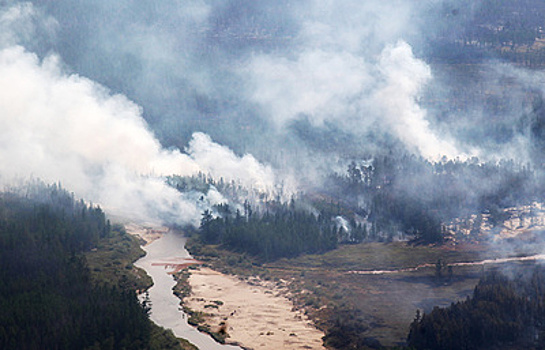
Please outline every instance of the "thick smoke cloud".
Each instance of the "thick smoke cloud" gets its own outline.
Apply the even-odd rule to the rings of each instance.
[[[254,59],[250,66],[252,98],[263,107],[264,112],[280,126],[284,125],[303,116],[315,126],[323,126],[325,122],[334,124],[344,131],[364,136],[374,124],[378,124],[384,129],[389,129],[413,152],[428,158],[438,158],[442,156],[454,157],[462,155],[452,143],[435,135],[426,118],[426,112],[416,102],[422,87],[431,77],[430,68],[423,62],[415,58],[410,46],[402,41],[387,47],[380,54],[378,62],[372,64],[357,56],[346,52],[326,52],[319,50],[304,52],[294,61],[279,57],[261,56]]]
[[[179,193],[165,184],[161,176],[174,174],[183,175],[194,175],[200,172],[263,191],[274,192],[275,176],[271,168],[262,165],[251,155],[239,157],[227,148],[213,142],[210,137],[202,133],[194,133],[185,153],[163,149],[142,117],[142,109],[123,95],[113,94],[104,87],[79,75],[66,73],[58,56],[50,55],[42,60],[17,44],[19,32],[31,36],[37,12],[29,4],[9,7],[1,14],[0,21],[5,30],[0,55],[0,141],[1,147],[0,160],[4,166],[0,174],[5,185],[17,179],[32,176],[51,182],[59,181],[77,195],[101,204],[114,214],[127,215],[145,220],[162,219],[183,223],[196,223],[206,202],[216,203],[225,200],[213,189],[205,200],[200,198],[203,194],[185,194],[183,198]]]
[[[380,87],[374,96],[374,103],[379,109],[379,115],[385,116],[387,123],[386,127],[392,128],[399,139],[407,145],[410,150],[427,158],[436,159],[442,156],[453,158],[459,156],[464,156],[453,143],[448,141],[448,136],[440,138],[431,128],[430,124],[426,117],[427,112],[417,104],[417,99],[421,92],[422,87],[431,77],[430,68],[423,62],[414,58],[410,47],[406,43],[402,42],[395,46],[386,48],[381,55],[379,66],[380,71],[384,77],[384,85]]]
[[[254,55],[244,73],[250,77],[249,97],[263,108],[261,112],[278,125],[284,126],[295,120],[305,118],[315,127],[332,125],[360,138],[375,128],[392,131],[394,137],[403,142],[410,151],[428,158],[466,156],[457,147],[453,139],[444,133],[440,140],[427,118],[427,112],[417,104],[423,88],[432,78],[431,68],[422,60],[415,57],[412,47],[404,39],[410,39],[416,35],[417,26],[412,22],[422,9],[406,2],[386,2],[370,1],[363,4],[351,2],[340,4],[328,1],[314,1],[300,6],[299,18],[303,26],[294,40],[299,44],[296,52],[279,52]]]
[[[96,1],[91,4],[62,0],[56,2],[34,1],[36,7],[59,21],[56,40],[49,44],[71,67],[114,90],[125,94],[145,108],[144,116],[165,145],[183,147],[189,140],[193,131],[203,131],[240,152],[249,152],[283,167],[269,149],[310,148],[311,155],[321,157],[314,141],[322,137],[321,144],[328,144],[335,140],[339,132],[347,134],[348,139],[366,139],[354,148],[367,144],[367,148],[378,147],[368,133],[402,140],[411,151],[428,157],[440,154],[455,156],[459,151],[452,140],[436,140],[434,125],[427,125],[427,114],[417,104],[421,89],[432,77],[424,62],[415,56],[408,43],[419,44],[424,26],[427,32],[437,25],[424,20],[431,8],[439,7],[440,1],[417,3],[402,1],[350,1],[346,2],[285,0],[273,3],[246,1],[176,1],[154,4],[138,0]],[[401,125],[411,123],[415,118],[416,141],[399,131]],[[300,122],[309,123],[303,140],[294,129]],[[393,68],[397,75],[385,70],[385,64],[406,65]],[[385,55],[396,52],[400,58],[386,62]],[[412,80],[410,90],[406,84],[397,89],[399,80]],[[398,113],[400,108],[409,107],[413,112]],[[333,159],[330,147],[325,146],[327,157]]]
[[[479,74],[462,77],[428,61],[426,55],[439,55],[427,43],[428,38],[456,37],[480,6],[480,2],[460,0],[408,1],[311,1],[283,0],[275,2],[198,0],[159,2],[136,0],[77,2],[70,0],[22,2],[1,0],[0,36],[5,87],[19,85],[20,97],[9,87],[3,97],[6,119],[5,160],[16,164],[3,176],[38,176],[55,181],[58,173],[75,174],[71,180],[60,179],[95,201],[115,201],[110,188],[126,188],[125,193],[137,193],[136,181],[162,182],[153,176],[164,174],[193,174],[199,170],[269,192],[279,187],[278,173],[289,174],[307,184],[318,184],[324,174],[346,169],[347,158],[363,158],[383,151],[393,145],[429,159],[477,156],[494,160],[518,156],[535,162],[532,138],[536,138],[531,118],[538,109],[523,104],[530,85],[523,69],[514,74],[509,66]],[[457,89],[479,96],[503,78],[521,79],[515,90],[507,92],[500,112],[487,110],[478,99],[458,109]],[[146,207],[176,207],[175,200],[164,194],[160,205],[142,205]],[[133,179],[115,183],[115,177]],[[276,170],[263,165],[259,161],[270,163]],[[32,155],[37,161],[24,163]],[[15,117],[20,112],[29,119]],[[57,163],[55,170],[45,165]],[[186,202],[195,208],[193,199]]]

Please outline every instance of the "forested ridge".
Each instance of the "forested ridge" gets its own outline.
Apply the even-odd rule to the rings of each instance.
[[[58,185],[48,186],[38,182],[23,189],[0,194],[0,282],[0,349],[149,349],[152,326],[148,318],[148,311],[139,302],[134,291],[109,284],[98,285],[92,282],[83,252],[93,248],[100,239],[120,233],[111,227],[100,208],[76,200]]]
[[[464,217],[474,213],[485,212],[490,213],[492,222],[499,224],[504,220],[502,209],[529,203],[540,199],[543,195],[542,169],[533,168],[527,164],[519,164],[513,161],[491,162],[482,162],[475,158],[464,160],[442,160],[433,162],[414,156],[401,154],[373,158],[371,161],[355,161],[350,164],[346,173],[332,175],[327,183],[328,193],[342,199],[346,206],[350,207],[366,216],[376,237],[386,239],[390,236],[400,233],[424,243],[441,243],[445,237],[445,224],[456,218]]]
[[[221,204],[203,212],[199,233],[204,244],[220,244],[228,249],[248,253],[266,260],[327,251],[336,248],[338,244],[371,241],[390,241],[397,238],[412,240],[416,243],[441,243],[447,238],[447,224],[455,219],[483,212],[489,213],[490,224],[499,225],[506,219],[503,209],[539,200],[544,192],[541,180],[541,170],[513,162],[485,163],[477,159],[429,161],[415,156],[401,154],[373,158],[369,161],[354,161],[349,164],[346,173],[330,175],[321,193],[301,194],[288,202],[277,200],[258,199],[251,203],[247,200],[242,206]],[[187,178],[170,178],[170,183],[181,191],[215,188],[236,204],[236,185],[227,186],[201,174],[197,177]]]
[[[408,337],[408,345],[416,349],[440,349],[444,350],[506,348],[545,348],[545,268],[539,265],[533,268],[515,268],[515,272],[509,270],[509,275],[494,271],[486,273],[475,288],[473,297],[469,297],[464,301],[454,303],[448,308],[434,308],[432,312],[422,315],[418,312],[414,321],[411,325]]]

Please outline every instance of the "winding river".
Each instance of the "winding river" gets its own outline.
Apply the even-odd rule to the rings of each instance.
[[[146,256],[135,262],[135,265],[143,269],[152,277],[154,284],[149,290],[149,296],[151,303],[151,311],[150,318],[157,324],[163,327],[171,329],[177,337],[183,338],[188,340],[202,350],[242,350],[239,346],[223,345],[216,342],[208,335],[200,332],[195,328],[187,323],[187,317],[179,305],[181,301],[173,294],[172,289],[176,283],[173,278],[168,272],[172,271],[167,265],[174,263],[181,263],[192,259],[185,247],[186,238],[180,234],[173,231],[169,231],[161,237],[143,248],[147,252]]]
[[[151,312],[150,317],[156,324],[172,330],[175,336],[186,339],[202,350],[241,350],[240,346],[224,345],[215,342],[209,335],[200,332],[195,328],[187,323],[187,317],[180,307],[180,300],[173,294],[172,289],[176,283],[170,273],[174,265],[192,261],[192,257],[185,248],[186,238],[174,231],[169,231],[142,249],[146,251],[146,256],[137,261],[135,265],[143,269],[152,277],[154,284],[148,291],[151,304]],[[491,259],[469,262],[461,262],[447,264],[454,266],[465,266],[495,264],[499,264],[518,261],[532,261],[545,260],[545,254],[537,254],[531,256]],[[392,274],[434,267],[436,264],[424,264],[413,267],[399,269],[383,270],[351,271],[347,273],[357,274],[374,275]]]

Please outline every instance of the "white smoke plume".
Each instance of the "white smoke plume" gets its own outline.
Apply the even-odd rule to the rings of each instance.
[[[412,48],[403,38],[413,36],[416,29],[415,20],[422,8],[418,5],[401,1],[336,2],[320,0],[299,4],[294,11],[302,26],[293,40],[298,44],[293,52],[278,51],[253,55],[239,73],[249,81],[247,90],[249,97],[261,107],[261,113],[269,118],[277,128],[285,128],[295,121],[306,120],[313,126],[318,128],[329,125],[360,139],[374,130],[385,131],[404,143],[408,150],[429,159],[437,159],[444,155],[451,158],[475,155],[473,150],[466,151],[468,155],[458,149],[454,138],[443,132],[440,137],[428,119],[427,112],[419,103],[424,86],[433,79],[431,68],[422,60],[415,57]]]
[[[426,111],[419,106],[417,102],[423,87],[432,77],[430,68],[422,61],[415,58],[409,45],[402,41],[394,45],[386,47],[381,54],[378,67],[383,83],[374,94],[372,102],[378,109],[378,114],[383,116],[384,120],[387,124],[386,127],[391,128],[399,139],[407,145],[410,150],[427,158],[437,160],[442,156],[453,158],[464,155],[457,149],[453,142],[445,138],[441,139],[431,128],[429,122],[426,118]]]
[[[488,113],[479,118],[452,107],[448,80],[437,82],[442,68],[425,63],[426,32],[437,28],[448,34],[470,19],[477,2],[443,0],[420,2],[396,0],[345,1],[341,3],[328,0],[280,0],[274,3],[245,0],[148,2],[141,0],[84,2],[35,0],[29,1],[0,1],[0,42],[2,62],[3,144],[1,159],[14,165],[2,172],[3,178],[34,175],[49,181],[61,181],[82,196],[120,206],[111,189],[125,189],[126,196],[118,202],[133,202],[137,181],[161,183],[159,175],[206,173],[268,192],[278,188],[279,174],[291,173],[303,183],[318,186],[326,173],[345,170],[346,158],[364,158],[381,152],[385,146],[402,144],[410,151],[425,158],[479,156],[495,147],[496,139],[484,148],[478,133],[486,135]],[[521,133],[503,146],[500,156],[525,153],[512,148],[529,148],[526,135]],[[427,87],[437,92],[435,101],[445,101],[444,114],[425,106]],[[177,192],[174,197],[143,208],[176,207]],[[109,174],[129,179],[117,184]],[[434,15],[447,8],[448,18]],[[260,164],[265,159],[279,170]],[[184,202],[194,207],[194,198]]]
[[[273,3],[244,0],[212,2],[195,0],[152,3],[140,0],[120,1],[95,0],[92,6],[86,2],[34,0],[35,7],[59,20],[57,40],[41,49],[58,49],[63,58],[71,67],[116,91],[120,91],[145,108],[144,116],[163,143],[169,146],[185,147],[193,131],[203,131],[241,153],[251,152],[259,159],[274,160],[276,152],[268,151],[273,147],[287,153],[290,147],[311,148],[297,152],[321,156],[312,143],[319,140],[331,154],[341,150],[326,145],[336,139],[338,130],[360,141],[364,135],[377,131],[400,139],[413,152],[428,157],[440,154],[456,156],[460,147],[442,130],[440,138],[436,129],[437,119],[430,118],[419,102],[420,89],[433,79],[418,50],[412,51],[409,45],[418,45],[424,36],[421,30],[432,31],[438,24],[429,22],[429,14],[446,2],[450,6],[462,6],[460,1],[443,0],[422,2],[393,0],[345,1],[341,3],[328,0],[283,0]],[[406,64],[402,67],[392,67],[413,83],[413,87],[397,86],[397,77],[386,71],[385,64]],[[310,122],[308,138],[302,141],[291,128],[298,121]],[[387,63],[384,57],[394,52],[405,57]],[[413,119],[420,125],[408,130],[398,130]],[[388,93],[397,98],[388,105]],[[413,112],[398,112],[407,105]],[[436,143],[422,140],[429,135]],[[287,167],[298,168],[298,160]],[[413,131],[417,133],[412,139],[407,133]],[[66,13],[85,20],[71,19]],[[448,24],[453,27],[457,22],[453,19]],[[369,140],[372,149],[376,140]],[[463,6],[458,13],[466,13]]]
[[[442,155],[452,158],[463,155],[456,147],[454,142],[440,138],[434,132],[426,118],[426,111],[419,106],[418,101],[422,88],[432,77],[430,68],[421,60],[414,57],[411,47],[404,40],[392,45],[387,45],[381,53],[377,62],[368,62],[363,58],[348,52],[328,52],[320,50],[306,51],[302,53],[294,60],[283,57],[257,56],[251,63],[248,74],[252,77],[251,83],[252,98],[263,107],[278,126],[282,127],[294,120],[304,118],[310,121],[313,125],[320,126],[327,122],[335,125],[348,132],[363,135],[368,132],[371,126],[378,124],[385,130],[390,130],[412,151],[427,158],[439,159]]]
[[[195,133],[185,153],[175,150],[164,150],[142,118],[142,108],[121,95],[112,93],[104,87],[79,75],[66,73],[58,56],[50,55],[42,60],[21,46],[15,45],[17,34],[22,28],[13,29],[11,22],[23,23],[35,14],[31,5],[25,5],[8,8],[0,18],[0,25],[12,31],[5,30],[0,54],[0,145],[1,179],[4,186],[12,183],[15,179],[33,176],[48,182],[60,182],[79,196],[102,205],[111,213],[144,220],[168,220],[180,223],[197,223],[204,203],[214,204],[224,199],[215,192],[204,200],[201,194],[187,194],[183,196],[165,184],[162,176],[174,174],[181,175],[192,175],[199,172],[239,183],[244,186],[264,191],[275,191],[275,176],[271,168],[263,165],[250,155],[239,157],[228,148],[215,143],[204,133]],[[32,31],[32,26],[21,26],[27,30]]]
[[[233,151],[226,147],[213,142],[207,134],[197,132],[193,134],[193,137],[188,146],[187,151],[191,158],[198,164],[199,168],[216,179],[222,178],[239,182],[246,187],[256,189],[263,192],[274,192],[276,181],[275,175],[273,169],[269,166],[265,166],[258,162],[251,154],[247,154],[241,157],[237,156]]]

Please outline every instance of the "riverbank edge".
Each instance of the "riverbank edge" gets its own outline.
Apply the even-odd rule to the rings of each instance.
[[[188,323],[199,331],[208,334],[217,342],[221,344],[231,345],[240,347],[243,350],[253,350],[249,347],[246,347],[239,342],[228,339],[229,335],[225,332],[220,331],[216,332],[212,330],[213,326],[208,322],[207,314],[192,309],[185,305],[185,299],[191,296],[192,290],[189,280],[190,275],[190,271],[196,269],[195,265],[190,265],[174,273],[173,276],[176,281],[176,284],[173,288],[173,292],[180,300],[180,305],[188,317]]]
[[[188,322],[202,332],[209,334],[213,339],[222,344],[237,346],[245,350],[254,350],[255,342],[239,338],[242,334],[247,335],[244,324],[255,322],[253,327],[274,327],[268,331],[262,329],[258,336],[280,336],[281,341],[295,348],[324,349],[323,339],[324,333],[319,329],[314,324],[301,309],[295,307],[292,298],[288,297],[290,291],[285,287],[280,288],[272,287],[270,282],[263,281],[254,276],[247,279],[240,276],[221,273],[205,264],[201,266],[189,268],[179,272],[175,293],[180,299],[180,304],[188,317]],[[265,317],[260,321],[256,321],[255,316],[251,317],[252,321],[247,317],[240,318],[239,309],[246,307],[244,314],[248,315],[248,309],[252,315],[263,315],[263,309],[261,305],[275,305],[281,309],[286,303],[290,306],[282,310],[285,314],[280,319],[286,315],[294,320],[293,323],[281,323],[275,324]],[[211,296],[209,292],[198,291],[193,293],[192,283],[201,283],[190,280],[194,278],[198,279],[207,278],[212,275],[217,284],[212,290],[219,286],[218,292],[224,288],[231,291],[221,296]],[[250,288],[256,294],[256,289],[261,290],[261,294],[277,301],[262,302],[254,306],[235,302],[231,299],[233,295],[249,293]],[[237,332],[233,335],[234,339],[230,339],[227,329],[235,326]],[[319,337],[312,336],[306,331],[301,332],[301,327],[311,329],[311,333],[319,332]],[[278,342],[278,338],[266,346],[267,349],[276,349],[274,342]],[[238,319],[236,327],[231,321],[235,311]],[[232,293],[232,283],[238,285],[236,293]],[[283,326],[280,333],[273,329],[279,326]],[[234,311],[230,313],[224,307]],[[242,331],[239,327],[242,321]],[[314,342],[319,340],[319,346]],[[286,329],[293,329],[293,331],[286,331]],[[209,308],[212,312],[206,312]],[[258,316],[259,320],[264,316]],[[312,347],[307,346],[314,343]]]
[[[160,238],[162,234],[168,232],[162,228],[158,230],[134,224],[123,225],[124,230],[128,237],[132,238],[130,243],[132,249],[137,251],[138,255],[131,255],[130,264],[131,267],[134,272],[134,283],[139,283],[138,287],[134,291],[139,295],[144,295],[148,289],[153,286],[153,281],[145,270],[134,265],[135,262],[146,255],[148,253],[141,248]],[[162,338],[168,341],[174,340],[178,343],[181,350],[199,350],[199,348],[186,339],[175,336],[171,330],[158,325],[150,319],[149,320],[152,327],[152,337],[157,337]],[[154,231],[150,234],[149,230]],[[159,230],[161,233],[157,234]]]
[[[208,334],[221,344],[225,344],[237,346],[245,350],[252,350],[253,348],[245,346],[238,341],[230,340],[229,336],[213,330],[215,326],[208,322],[212,315],[199,311],[193,310],[187,306],[184,300],[192,295],[192,290],[189,279],[192,270],[195,270],[201,267],[209,269],[226,276],[231,276],[245,281],[251,285],[256,285],[265,288],[267,288],[260,284],[270,282],[266,276],[263,276],[263,268],[255,264],[248,269],[239,270],[237,269],[226,269],[216,265],[213,261],[225,260],[224,257],[218,258],[216,249],[210,246],[206,247],[201,244],[196,236],[188,234],[185,247],[191,255],[191,256],[200,261],[200,264],[191,265],[173,274],[177,283],[173,289],[175,294],[180,300],[180,305],[189,318],[187,322],[196,327],[200,331]],[[313,305],[306,305],[300,301],[305,298],[308,291],[299,289],[299,286],[294,286],[288,281],[276,281],[276,285],[281,285],[282,292],[280,294],[290,302],[292,306],[292,312],[296,312],[302,314],[313,327],[325,336],[325,332],[322,326],[314,322],[320,318],[311,317]],[[229,257],[238,259],[239,254],[234,253]],[[326,349],[325,345],[322,341],[322,346]],[[226,260],[221,262],[225,264]]]

